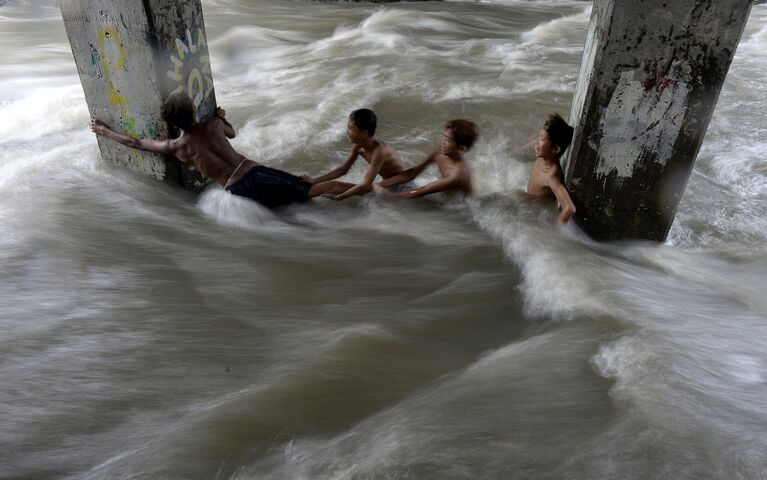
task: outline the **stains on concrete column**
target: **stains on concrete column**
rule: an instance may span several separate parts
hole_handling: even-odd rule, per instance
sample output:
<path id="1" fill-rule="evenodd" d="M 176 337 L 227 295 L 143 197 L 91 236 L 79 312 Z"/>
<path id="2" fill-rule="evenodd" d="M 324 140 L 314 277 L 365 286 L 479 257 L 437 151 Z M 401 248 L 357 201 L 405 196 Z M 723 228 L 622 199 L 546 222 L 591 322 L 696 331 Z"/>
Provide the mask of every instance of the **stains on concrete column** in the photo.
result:
<path id="1" fill-rule="evenodd" d="M 663 241 L 668 233 L 750 11 L 752 0 L 595 0 L 570 120 L 576 126 L 573 145 L 564 163 L 565 181 L 578 211 L 576 221 L 597 240 L 643 239 Z"/>
<path id="2" fill-rule="evenodd" d="M 215 113 L 216 102 L 200 0 L 61 0 L 61 10 L 90 113 L 118 130 L 137 138 L 158 138 L 176 135 L 161 118 L 161 105 L 169 93 L 180 91 L 187 92 L 198 107 L 199 120 L 204 120 Z M 198 190 L 207 182 L 203 176 L 172 158 L 136 150 L 98 137 L 101 152 L 104 159 L 170 182 L 179 184 L 192 191 Z"/>

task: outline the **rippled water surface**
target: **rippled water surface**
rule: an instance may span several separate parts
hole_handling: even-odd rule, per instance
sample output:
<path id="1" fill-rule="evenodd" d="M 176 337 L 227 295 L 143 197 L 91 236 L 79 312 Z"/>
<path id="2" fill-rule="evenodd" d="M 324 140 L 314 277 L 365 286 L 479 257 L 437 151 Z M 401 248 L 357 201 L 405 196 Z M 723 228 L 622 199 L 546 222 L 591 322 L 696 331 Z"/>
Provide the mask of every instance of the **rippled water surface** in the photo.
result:
<path id="1" fill-rule="evenodd" d="M 203 0 L 217 99 L 238 131 L 234 146 L 253 159 L 297 173 L 320 174 L 339 163 L 349 149 L 344 123 L 351 109 L 371 106 L 379 115 L 379 136 L 398 150 L 408 165 L 420 160 L 450 117 L 469 116 L 480 125 L 482 137 L 470 156 L 479 195 L 468 201 L 439 197 L 407 202 L 364 197 L 340 203 L 322 199 L 275 214 L 214 187 L 197 197 L 103 162 L 88 124 L 88 111 L 56 2 L 11 0 L 0 5 L 0 479 L 562 479 L 767 479 L 767 157 L 767 5 L 755 5 L 666 245 L 592 243 L 573 226 L 556 227 L 553 205 L 524 196 L 532 155 L 529 141 L 550 111 L 569 112 L 590 13 L 588 1 L 425 2 L 381 5 L 252 0 Z M 362 164 L 350 171 L 352 181 L 363 178 Z"/>

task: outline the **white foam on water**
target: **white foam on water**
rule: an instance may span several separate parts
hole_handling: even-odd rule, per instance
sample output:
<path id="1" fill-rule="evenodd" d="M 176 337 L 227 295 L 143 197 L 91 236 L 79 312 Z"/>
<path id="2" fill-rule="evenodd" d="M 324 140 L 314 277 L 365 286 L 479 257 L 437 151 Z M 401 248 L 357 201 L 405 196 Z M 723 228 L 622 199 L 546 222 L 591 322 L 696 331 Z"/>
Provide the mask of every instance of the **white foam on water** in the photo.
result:
<path id="1" fill-rule="evenodd" d="M 582 52 L 591 11 L 591 6 L 586 6 L 580 13 L 553 19 L 537 26 L 521 35 L 519 43 L 510 43 L 498 45 L 496 49 L 503 54 L 504 76 L 515 79 L 514 92 L 518 94 L 526 94 L 543 91 L 573 93 L 578 72 L 570 72 L 556 66 L 559 62 L 579 56 Z"/>
<path id="2" fill-rule="evenodd" d="M 755 5 L 752 9 L 749 20 L 749 23 L 757 26 L 764 25 L 756 32 L 744 37 L 738 46 L 736 57 L 744 56 L 744 61 L 749 61 L 749 59 L 755 63 L 761 63 L 767 61 L 767 27 L 764 23 L 767 18 L 767 5 Z"/>
<path id="3" fill-rule="evenodd" d="M 268 225 L 275 225 L 281 223 L 278 217 L 270 210 L 254 201 L 231 194 L 218 186 L 210 186 L 198 197 L 197 206 L 200 211 L 211 217 L 218 223 L 243 229 L 257 231 Z"/>
<path id="4" fill-rule="evenodd" d="M 501 86 L 490 87 L 486 85 L 478 84 L 474 82 L 467 81 L 462 83 L 453 83 L 448 88 L 440 97 L 440 101 L 450 102 L 450 101 L 473 100 L 478 98 L 482 98 L 488 101 L 494 97 L 502 99 L 509 95 L 511 91 L 505 87 Z"/>
<path id="5" fill-rule="evenodd" d="M 576 44 L 573 44 L 571 38 L 578 37 L 581 33 L 585 33 L 584 26 L 587 26 L 591 13 L 591 5 L 584 6 L 582 11 L 572 15 L 564 16 L 542 23 L 523 33 L 521 37 L 525 44 L 532 45 L 538 44 L 549 45 L 555 48 L 564 48 L 571 53 L 582 50 L 582 46 L 578 49 Z M 570 50 L 576 48 L 576 51 Z"/>
<path id="6" fill-rule="evenodd" d="M 366 56 L 376 56 L 385 55 L 395 51 L 400 51 L 411 48 L 408 38 L 391 30 L 393 26 L 401 27 L 398 21 L 403 18 L 402 13 L 395 10 L 382 10 L 374 13 L 363 21 L 359 26 L 351 28 L 344 25 L 339 26 L 335 31 L 332 36 L 315 42 L 311 46 L 312 54 L 319 57 L 341 55 L 353 55 L 364 52 Z M 413 15 L 403 17 L 409 19 Z M 354 49 L 349 48 L 354 44 Z"/>
<path id="7" fill-rule="evenodd" d="M 0 190 L 5 196 L 4 201 L 12 201 L 16 194 L 28 192 L 45 185 L 53 177 L 65 183 L 69 181 L 78 182 L 77 177 L 83 172 L 93 172 L 99 162 L 96 146 L 92 134 L 83 130 L 62 135 L 57 135 L 42 142 L 20 147 L 16 145 L 12 146 L 0 154 Z M 46 145 L 45 150 L 40 152 L 41 143 Z"/>
<path id="8" fill-rule="evenodd" d="M 724 359 L 724 363 L 728 371 L 730 378 L 742 384 L 762 384 L 767 382 L 767 365 L 764 358 L 760 358 L 752 355 L 740 354 L 729 354 Z"/>
<path id="9" fill-rule="evenodd" d="M 415 29 L 441 33 L 446 33 L 450 32 L 454 29 L 454 25 L 448 13 L 440 12 L 416 12 L 408 9 L 390 8 L 380 8 L 362 22 L 359 28 L 362 30 L 368 30 L 372 33 L 383 31 L 394 28 L 411 28 Z"/>
<path id="10" fill-rule="evenodd" d="M 0 104 L 0 115 L 4 120 L 0 125 L 0 145 L 5 145 L 38 139 L 55 134 L 76 130 L 88 125 L 89 114 L 84 99 L 82 87 L 78 85 L 70 85 L 56 88 L 45 88 L 34 91 L 19 100 Z"/>
<path id="11" fill-rule="evenodd" d="M 592 363 L 595 370 L 605 378 L 617 380 L 618 384 L 612 390 L 621 390 L 626 384 L 631 385 L 635 379 L 653 375 L 651 361 L 654 357 L 652 344 L 636 336 L 627 336 L 602 346 L 597 354 L 592 357 Z"/>
<path id="12" fill-rule="evenodd" d="M 281 29 L 255 25 L 235 26 L 210 41 L 209 48 L 223 51 L 226 55 L 227 52 L 246 55 L 250 58 L 259 58 L 264 53 L 264 49 L 269 52 L 281 49 L 287 46 L 305 44 L 311 42 L 311 37 L 295 30 Z M 243 49 L 242 44 L 260 48 L 253 48 Z"/>
<path id="13" fill-rule="evenodd" d="M 483 229 L 499 240 L 507 256 L 521 268 L 523 276 L 519 287 L 524 294 L 526 313 L 535 318 L 555 318 L 559 320 L 573 319 L 579 316 L 618 313 L 618 306 L 611 303 L 602 290 L 607 281 L 603 271 L 604 266 L 598 263 L 598 256 L 579 240 L 574 225 L 556 227 L 553 208 L 543 202 L 531 201 L 522 194 L 507 199 L 494 202 L 483 202 L 473 205 L 474 218 Z"/>

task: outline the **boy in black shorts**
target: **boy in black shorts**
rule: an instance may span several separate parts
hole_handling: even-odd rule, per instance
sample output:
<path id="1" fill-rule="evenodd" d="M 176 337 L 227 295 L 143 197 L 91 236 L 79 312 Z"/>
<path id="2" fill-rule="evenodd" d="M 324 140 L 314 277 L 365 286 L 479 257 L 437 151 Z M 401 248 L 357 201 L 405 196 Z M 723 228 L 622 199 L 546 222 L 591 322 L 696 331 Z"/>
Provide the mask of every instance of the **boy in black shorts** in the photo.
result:
<path id="1" fill-rule="evenodd" d="M 163 105 L 162 114 L 166 122 L 177 127 L 182 131 L 182 135 L 175 139 L 162 140 L 136 139 L 114 131 L 101 121 L 93 118 L 91 122 L 91 128 L 93 132 L 132 148 L 173 156 L 198 170 L 233 194 L 252 199 L 270 208 L 275 208 L 324 194 L 344 191 L 339 182 L 326 182 L 313 186 L 301 178 L 283 171 L 263 166 L 235 151 L 227 139 L 235 137 L 234 127 L 226 120 L 224 109 L 217 108 L 216 115 L 203 122 L 196 122 L 197 111 L 193 101 L 184 93 L 175 93 L 170 95 Z"/>

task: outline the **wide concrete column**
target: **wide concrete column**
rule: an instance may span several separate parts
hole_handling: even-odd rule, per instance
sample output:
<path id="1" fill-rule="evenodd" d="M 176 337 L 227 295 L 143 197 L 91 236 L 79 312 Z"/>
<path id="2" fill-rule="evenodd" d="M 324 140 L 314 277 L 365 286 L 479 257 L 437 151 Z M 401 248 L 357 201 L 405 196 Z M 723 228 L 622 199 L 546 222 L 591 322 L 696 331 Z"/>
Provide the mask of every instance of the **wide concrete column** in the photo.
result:
<path id="1" fill-rule="evenodd" d="M 563 164 L 566 184 L 577 208 L 576 222 L 597 240 L 644 239 L 663 241 L 667 235 L 752 6 L 753 0 L 595 0 L 570 120 L 575 128 L 573 144 Z"/>
<path id="2" fill-rule="evenodd" d="M 116 129 L 136 138 L 155 138 L 176 135 L 161 118 L 161 105 L 169 93 L 176 91 L 186 91 L 198 107 L 199 120 L 203 120 L 214 114 L 216 105 L 209 55 L 200 0 L 61 0 L 61 10 L 90 113 Z M 206 178 L 172 158 L 141 151 L 98 137 L 99 146 L 104 159 L 173 183 L 178 183 L 190 190 L 200 189 Z"/>

